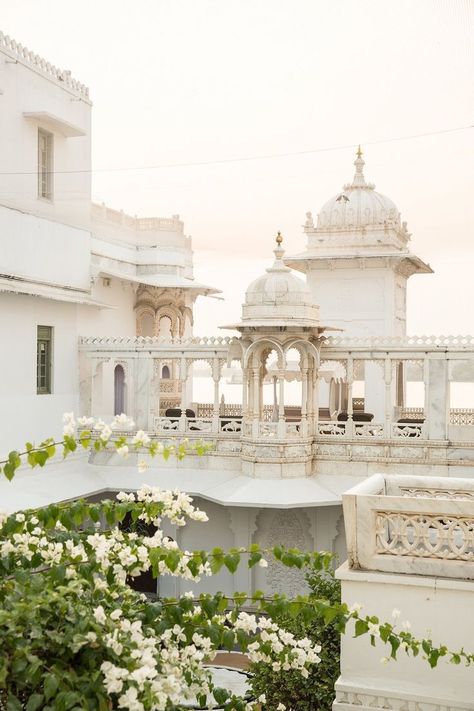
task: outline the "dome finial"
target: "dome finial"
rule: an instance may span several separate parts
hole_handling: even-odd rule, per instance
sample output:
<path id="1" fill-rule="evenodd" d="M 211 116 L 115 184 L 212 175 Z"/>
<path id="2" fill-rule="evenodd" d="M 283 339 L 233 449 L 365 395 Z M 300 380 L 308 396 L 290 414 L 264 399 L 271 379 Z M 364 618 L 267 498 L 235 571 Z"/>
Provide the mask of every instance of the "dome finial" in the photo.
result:
<path id="1" fill-rule="evenodd" d="M 363 169 L 365 162 L 362 157 L 363 154 L 361 148 L 360 143 L 356 152 L 356 159 L 354 163 L 356 170 L 353 181 L 353 186 L 365 186 L 366 184 L 365 178 L 363 173 Z"/>

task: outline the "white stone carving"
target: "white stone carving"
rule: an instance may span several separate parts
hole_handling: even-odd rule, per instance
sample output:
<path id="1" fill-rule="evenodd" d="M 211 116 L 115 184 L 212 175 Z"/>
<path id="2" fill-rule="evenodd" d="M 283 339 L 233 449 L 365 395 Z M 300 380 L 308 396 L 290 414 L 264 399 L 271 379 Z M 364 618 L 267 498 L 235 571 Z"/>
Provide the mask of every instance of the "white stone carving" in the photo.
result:
<path id="1" fill-rule="evenodd" d="M 346 430 L 345 428 L 346 426 L 344 422 L 318 422 L 318 434 L 321 436 L 337 436 L 335 437 L 345 436 Z"/>
<path id="2" fill-rule="evenodd" d="M 474 517 L 431 515 L 416 513 L 389 512 L 377 512 L 375 525 L 376 541 L 376 553 L 400 556 L 410 556 L 470 561 L 474 560 Z"/>
<path id="3" fill-rule="evenodd" d="M 156 432 L 161 432 L 178 431 L 179 427 L 179 419 L 172 419 L 164 417 L 154 417 L 153 427 Z"/>

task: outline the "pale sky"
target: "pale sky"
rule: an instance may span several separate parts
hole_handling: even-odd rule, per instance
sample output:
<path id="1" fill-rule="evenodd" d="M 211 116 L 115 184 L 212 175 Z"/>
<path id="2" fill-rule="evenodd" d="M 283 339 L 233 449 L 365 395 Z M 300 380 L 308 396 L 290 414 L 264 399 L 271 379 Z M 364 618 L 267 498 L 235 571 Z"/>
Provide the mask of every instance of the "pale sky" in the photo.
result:
<path id="1" fill-rule="evenodd" d="M 238 320 L 245 287 L 270 260 L 274 234 L 281 229 L 288 253 L 303 251 L 305 242 L 301 227 L 307 210 L 316 215 L 323 203 L 353 177 L 354 145 L 363 144 L 366 177 L 397 204 L 413 235 L 411 248 L 434 267 L 436 275 L 412 277 L 409 290 L 409 332 L 414 333 L 473 333 L 474 225 L 473 129 L 420 138 L 376 143 L 385 140 L 474 125 L 474 0 L 133 0 L 0 0 L 0 29 L 89 86 L 93 103 L 93 167 L 127 169 L 93 175 L 93 198 L 134 214 L 166 216 L 179 213 L 194 241 L 196 278 L 225 290 L 226 302 L 200 299 L 196 311 L 196 334 L 216 332 L 217 324 Z M 293 156 L 223 162 L 227 160 L 340 147 L 345 147 Z M 138 167 L 201 162 L 197 165 L 143 170 Z"/>

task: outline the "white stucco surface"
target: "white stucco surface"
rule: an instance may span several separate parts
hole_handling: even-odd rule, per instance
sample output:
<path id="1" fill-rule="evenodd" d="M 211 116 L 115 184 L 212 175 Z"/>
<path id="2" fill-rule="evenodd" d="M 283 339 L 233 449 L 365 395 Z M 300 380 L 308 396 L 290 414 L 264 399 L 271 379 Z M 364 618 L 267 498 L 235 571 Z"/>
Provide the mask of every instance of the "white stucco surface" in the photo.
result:
<path id="1" fill-rule="evenodd" d="M 267 480 L 253 479 L 228 470 L 187 469 L 169 468 L 164 469 L 152 466 L 144 473 L 139 473 L 135 465 L 125 463 L 121 466 L 89 464 L 85 452 L 62 461 L 59 457 L 42 469 L 37 468 L 33 470 L 25 468 L 18 471 L 13 481 L 9 482 L 4 478 L 0 478 L 0 509 L 6 511 L 44 506 L 50 503 L 78 498 L 109 490 L 135 490 L 143 484 L 169 489 L 178 489 L 216 503 L 247 507 L 292 508 L 318 506 L 332 506 L 340 504 L 342 493 L 360 480 L 356 477 L 323 475 L 287 480 L 272 480 L 270 487 Z"/>

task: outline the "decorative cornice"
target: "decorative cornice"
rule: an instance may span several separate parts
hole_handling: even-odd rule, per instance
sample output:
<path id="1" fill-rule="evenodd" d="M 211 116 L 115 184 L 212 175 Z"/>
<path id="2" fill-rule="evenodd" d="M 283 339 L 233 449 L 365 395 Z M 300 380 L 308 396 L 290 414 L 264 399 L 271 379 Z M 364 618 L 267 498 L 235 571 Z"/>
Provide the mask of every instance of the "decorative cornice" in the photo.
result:
<path id="1" fill-rule="evenodd" d="M 0 31 L 0 49 L 19 62 L 29 67 L 46 78 L 52 81 L 58 85 L 76 94 L 90 104 L 88 87 L 73 78 L 70 71 L 61 69 L 53 65 L 43 58 L 31 51 L 20 43 L 6 35 Z"/>

